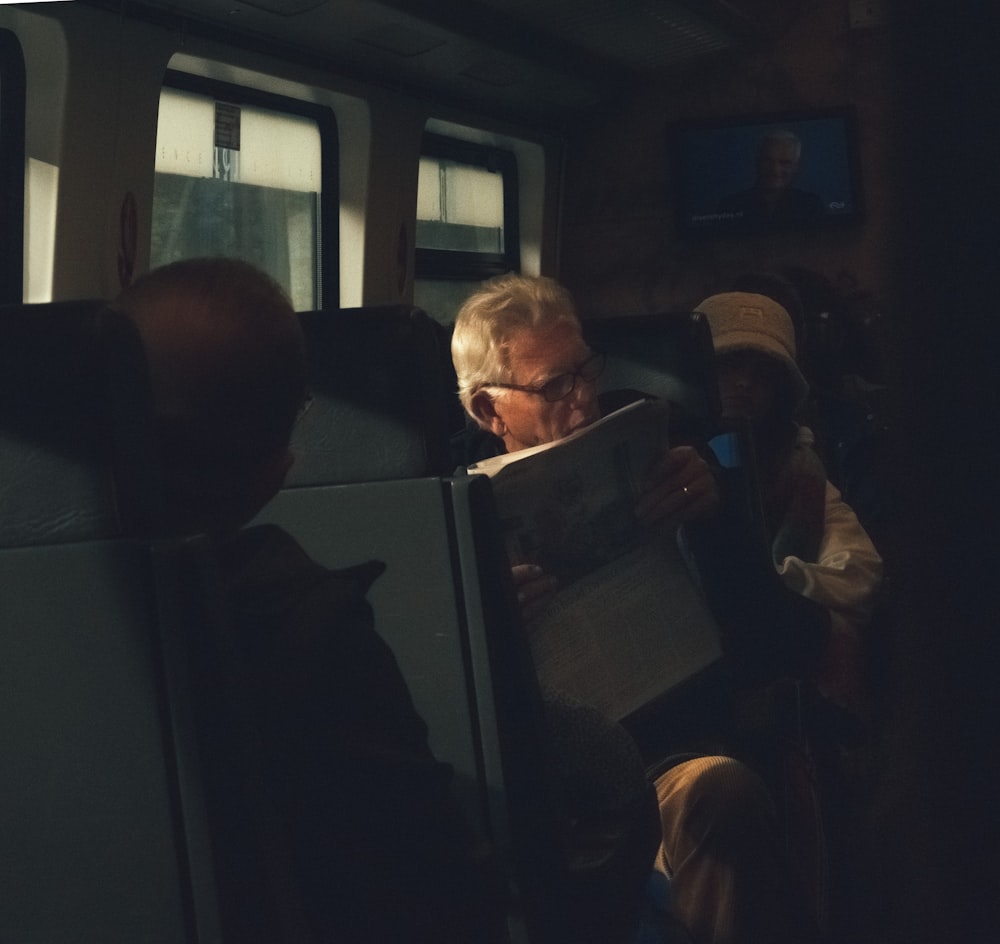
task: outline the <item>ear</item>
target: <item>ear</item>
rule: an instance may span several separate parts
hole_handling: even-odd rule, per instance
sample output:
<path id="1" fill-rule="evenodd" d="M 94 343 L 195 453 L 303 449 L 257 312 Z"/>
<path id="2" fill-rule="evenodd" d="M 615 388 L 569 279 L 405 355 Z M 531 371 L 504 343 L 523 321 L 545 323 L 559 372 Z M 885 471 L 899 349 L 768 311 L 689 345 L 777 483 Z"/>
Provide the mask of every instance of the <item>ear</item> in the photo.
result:
<path id="1" fill-rule="evenodd" d="M 506 426 L 497 408 L 497 402 L 494 397 L 484 390 L 480 390 L 471 398 L 470 409 L 472 416 L 481 427 L 497 436 L 502 438 L 506 432 Z"/>

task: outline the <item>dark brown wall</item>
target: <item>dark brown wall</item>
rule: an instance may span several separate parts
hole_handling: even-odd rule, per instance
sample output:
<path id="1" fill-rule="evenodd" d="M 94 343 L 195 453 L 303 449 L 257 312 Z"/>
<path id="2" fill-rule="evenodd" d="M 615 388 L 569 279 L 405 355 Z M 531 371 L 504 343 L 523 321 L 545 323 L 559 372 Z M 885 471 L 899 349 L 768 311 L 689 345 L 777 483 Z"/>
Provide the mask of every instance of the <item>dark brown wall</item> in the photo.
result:
<path id="1" fill-rule="evenodd" d="M 874 31 L 848 31 L 846 2 L 797 3 L 772 47 L 708 62 L 684 76 L 666 76 L 579 129 L 570 139 L 561 276 L 577 296 L 583 314 L 636 312 L 692 305 L 742 270 L 782 263 L 802 264 L 876 295 L 891 326 L 892 460 L 888 471 L 896 520 L 893 560 L 895 612 L 890 634 L 886 717 L 873 748 L 872 804 L 865 821 L 867 845 L 851 877 L 864 887 L 859 944 L 933 944 L 956 941 L 986 944 L 1000 934 L 1000 576 L 996 394 L 999 358 L 997 337 L 998 99 L 1000 80 L 995 3 L 978 0 L 956 6 L 932 0 L 907 0 L 895 23 Z M 869 221 L 855 233 L 697 247 L 677 242 L 670 221 L 665 129 L 671 119 L 848 103 L 858 107 Z"/>
<path id="2" fill-rule="evenodd" d="M 899 508 L 899 628 L 895 639 L 894 712 L 886 731 L 879 817 L 873 823 L 892 877 L 882 903 L 895 942 L 991 942 L 1000 932 L 1000 603 L 997 482 L 1000 469 L 995 431 L 998 346 L 996 291 L 998 190 L 1000 57 L 996 55 L 998 13 L 994 2 L 974 0 L 953 7 L 935 0 L 907 0 L 897 33 L 900 101 L 892 116 L 892 182 L 898 187 L 900 212 L 894 217 L 890 245 L 892 290 L 897 298 L 893 385 L 897 393 L 897 458 L 895 477 Z"/>
<path id="3" fill-rule="evenodd" d="M 822 0 L 812 3 L 783 4 L 789 11 L 770 24 L 771 38 L 752 49 L 700 61 L 684 72 L 659 76 L 625 100 L 573 130 L 568 143 L 560 277 L 576 294 L 583 314 L 637 312 L 692 306 L 709 294 L 724 289 L 734 274 L 784 263 L 807 267 L 843 284 L 882 297 L 887 289 L 886 231 L 888 218 L 886 132 L 892 113 L 890 34 L 889 29 L 850 30 L 845 0 Z M 830 233 L 693 243 L 679 239 L 673 230 L 667 138 L 667 126 L 676 119 L 718 117 L 847 104 L 857 106 L 868 219 L 860 228 Z"/>

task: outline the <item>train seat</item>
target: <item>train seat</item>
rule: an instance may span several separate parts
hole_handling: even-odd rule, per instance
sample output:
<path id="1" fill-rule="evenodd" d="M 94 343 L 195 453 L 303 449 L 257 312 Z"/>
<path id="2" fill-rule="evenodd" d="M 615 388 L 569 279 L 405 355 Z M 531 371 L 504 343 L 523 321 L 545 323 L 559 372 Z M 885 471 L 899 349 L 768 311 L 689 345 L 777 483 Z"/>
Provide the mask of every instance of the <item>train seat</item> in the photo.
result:
<path id="1" fill-rule="evenodd" d="M 190 864 L 200 838 L 181 814 L 180 758 L 173 745 L 183 748 L 170 722 L 160 636 L 168 610 L 181 615 L 165 598 L 167 576 L 151 546 L 127 536 L 144 525 L 155 493 L 155 471 L 148 461 L 149 400 L 141 349 L 130 325 L 98 301 L 8 306 L 0 311 L 0 620 L 0 710 L 6 720 L 0 736 L 4 768 L 0 789 L 0 882 L 4 889 L 0 936 L 3 941 L 73 940 L 88 944 L 142 940 L 168 944 L 195 939 L 195 879 Z"/>
<path id="2" fill-rule="evenodd" d="M 443 355 L 439 331 L 423 311 L 405 306 L 380 306 L 348 310 L 307 312 L 301 315 L 307 347 L 310 404 L 293 431 L 292 449 L 295 460 L 282 490 L 255 520 L 278 524 L 291 533 L 314 559 L 334 569 L 370 559 L 385 560 L 387 569 L 369 591 L 379 632 L 394 651 L 421 714 L 429 725 L 434 752 L 453 763 L 461 781 L 473 793 L 480 791 L 477 735 L 472 720 L 463 626 L 458 615 L 462 592 L 454 573 L 449 492 L 442 477 L 450 465 L 447 406 L 454 394 L 441 367 Z M 477 819 L 482 819 L 479 798 L 473 800 Z"/>
<path id="3" fill-rule="evenodd" d="M 144 440 L 143 419 L 150 407 L 141 401 L 144 381 L 142 355 L 130 350 L 129 328 L 98 300 L 2 307 L 0 317 L 3 398 L 0 407 L 3 439 L 0 465 L 0 546 L 10 547 L 55 544 L 114 537 L 140 524 L 120 518 L 146 509 L 153 493 L 150 463 L 137 460 Z M 116 479 L 137 493 L 122 505 L 116 491 Z"/>
<path id="4" fill-rule="evenodd" d="M 460 592 L 453 573 L 448 494 L 440 477 L 450 465 L 446 400 L 454 395 L 441 368 L 440 334 L 424 311 L 404 306 L 378 306 L 367 308 L 302 313 L 307 348 L 310 403 L 293 431 L 292 448 L 295 460 L 283 488 L 256 520 L 275 523 L 291 533 L 315 560 L 335 569 L 373 558 L 387 562 L 387 571 L 369 591 L 378 630 L 395 652 L 419 709 L 430 728 L 434 750 L 454 763 L 463 780 L 474 785 L 478 777 L 474 730 L 470 722 L 463 635 L 457 614 Z"/>
<path id="5" fill-rule="evenodd" d="M 706 319 L 700 313 L 678 312 L 591 318 L 583 322 L 584 336 L 591 349 L 607 355 L 607 364 L 598 382 L 598 392 L 605 410 L 614 409 L 641 395 L 663 399 L 671 404 L 671 432 L 676 438 L 705 437 L 707 431 L 715 430 L 720 412 L 711 333 Z"/>
<path id="6" fill-rule="evenodd" d="M 441 370 L 441 338 L 432 320 L 422 310 L 400 304 L 331 311 L 315 311 L 299 314 L 307 342 L 310 400 L 294 431 L 292 445 L 295 461 L 286 483 L 287 487 L 384 480 L 450 472 L 447 443 L 448 411 L 453 395 Z"/>

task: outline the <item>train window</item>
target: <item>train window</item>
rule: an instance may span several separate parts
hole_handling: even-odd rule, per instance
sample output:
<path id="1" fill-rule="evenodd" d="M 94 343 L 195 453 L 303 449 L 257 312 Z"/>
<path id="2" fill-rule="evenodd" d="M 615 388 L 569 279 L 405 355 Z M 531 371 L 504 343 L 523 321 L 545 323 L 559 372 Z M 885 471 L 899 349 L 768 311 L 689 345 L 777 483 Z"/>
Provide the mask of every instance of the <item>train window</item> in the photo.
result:
<path id="1" fill-rule="evenodd" d="M 183 258 L 205 255 L 224 255 L 242 258 L 264 269 L 285 287 L 298 311 L 324 307 L 325 299 L 338 299 L 337 271 L 336 152 L 336 130 L 332 113 L 326 109 L 232 85 L 170 71 L 161 93 L 158 119 L 150 263 L 153 267 Z"/>
<path id="2" fill-rule="evenodd" d="M 418 182 L 418 200 L 415 247 L 415 303 L 440 318 L 452 316 L 464 298 L 485 278 L 519 268 L 520 247 L 518 234 L 516 157 L 511 151 L 429 133 L 424 135 Z"/>
<path id="3" fill-rule="evenodd" d="M 24 277 L 23 266 L 25 163 L 25 66 L 20 46 L 14 34 L 6 30 L 0 30 L 0 244 L 5 248 L 0 255 L 0 303 L 19 303 L 22 299 Z"/>

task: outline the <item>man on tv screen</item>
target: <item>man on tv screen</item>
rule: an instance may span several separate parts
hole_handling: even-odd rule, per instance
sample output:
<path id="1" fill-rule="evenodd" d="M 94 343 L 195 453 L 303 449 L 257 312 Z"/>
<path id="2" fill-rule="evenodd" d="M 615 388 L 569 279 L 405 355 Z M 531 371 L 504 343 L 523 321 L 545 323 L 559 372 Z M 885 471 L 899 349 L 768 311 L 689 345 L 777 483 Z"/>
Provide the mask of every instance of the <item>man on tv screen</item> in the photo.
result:
<path id="1" fill-rule="evenodd" d="M 817 194 L 791 186 L 798 170 L 802 149 L 801 139 L 791 130 L 774 130 L 763 135 L 757 146 L 755 184 L 749 189 L 723 197 L 719 204 L 719 212 L 731 216 L 732 225 L 748 228 L 792 228 L 815 222 L 825 214 L 824 203 Z"/>

